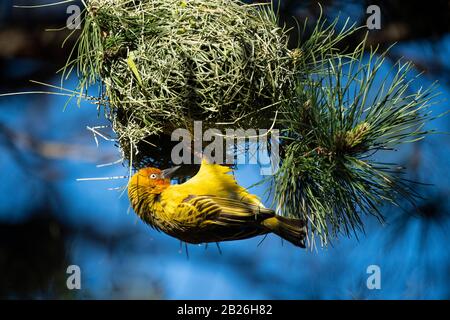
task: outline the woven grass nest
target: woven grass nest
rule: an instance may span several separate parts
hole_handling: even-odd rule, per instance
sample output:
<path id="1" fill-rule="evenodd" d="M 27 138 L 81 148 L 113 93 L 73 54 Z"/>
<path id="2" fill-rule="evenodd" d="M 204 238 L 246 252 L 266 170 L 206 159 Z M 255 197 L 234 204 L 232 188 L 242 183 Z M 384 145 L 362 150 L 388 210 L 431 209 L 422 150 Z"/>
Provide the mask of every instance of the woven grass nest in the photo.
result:
<path id="1" fill-rule="evenodd" d="M 216 128 L 226 133 L 225 129 L 280 129 L 279 168 L 274 175 L 262 180 L 270 183 L 266 191 L 273 196 L 273 205 L 285 216 L 306 219 L 309 231 L 308 246 L 314 246 L 317 234 L 323 246 L 340 234 L 348 235 L 364 230 L 363 216 L 372 215 L 383 221 L 382 207 L 389 202 L 400 207 L 405 200 L 413 204 L 418 195 L 399 165 L 377 161 L 373 155 L 396 150 L 399 145 L 423 139 L 434 131 L 422 129 L 433 118 L 430 108 L 436 95 L 434 86 L 418 91 L 411 86 L 410 73 L 413 67 L 411 63 L 398 62 L 387 74 L 383 67 L 387 52 L 367 51 L 366 37 L 352 50 L 339 50 L 337 44 L 360 28 L 346 23 L 337 29 L 338 19 L 331 23 L 318 19 L 304 37 L 302 29 L 298 48 L 288 49 L 288 31 L 279 26 L 274 8 L 269 4 L 245 4 L 237 0 L 92 0 L 85 7 L 83 29 L 78 39 L 74 59 L 69 59 L 63 78 L 76 68 L 80 81 L 79 88 L 81 93 L 100 83 L 99 107 L 110 121 L 125 160 L 135 169 L 148 165 L 165 168 L 171 166 L 171 152 L 178 141 L 171 141 L 171 135 L 175 129 L 186 129 L 192 134 L 194 121 L 202 121 L 202 129 Z M 184 166 L 179 170 L 181 179 L 191 176 L 196 168 Z"/>
<path id="2" fill-rule="evenodd" d="M 78 54 L 75 60 L 83 89 L 101 81 L 104 91 L 100 94 L 108 117 L 116 134 L 125 159 L 132 160 L 132 165 L 138 168 L 147 164 L 162 165 L 169 163 L 171 146 L 170 135 L 176 128 L 184 128 L 192 131 L 194 121 L 203 120 L 203 130 L 210 128 L 270 128 L 278 106 L 288 100 L 295 90 L 296 62 L 296 52 L 288 49 L 287 31 L 278 26 L 276 15 L 271 5 L 263 4 L 248 5 L 236 0 L 93 0 L 87 4 L 84 25 L 78 44 Z"/>

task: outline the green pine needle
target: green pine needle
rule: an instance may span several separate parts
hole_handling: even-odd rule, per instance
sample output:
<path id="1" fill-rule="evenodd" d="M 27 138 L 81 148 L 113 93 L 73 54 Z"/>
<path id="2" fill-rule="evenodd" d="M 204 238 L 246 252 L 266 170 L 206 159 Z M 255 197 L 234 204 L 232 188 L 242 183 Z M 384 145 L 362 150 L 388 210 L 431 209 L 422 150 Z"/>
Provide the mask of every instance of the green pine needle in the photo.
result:
<path id="1" fill-rule="evenodd" d="M 421 140 L 432 131 L 424 130 L 424 125 L 433 118 L 429 109 L 435 96 L 433 86 L 425 90 L 413 91 L 408 76 L 412 67 L 410 63 L 397 63 L 387 75 L 380 69 L 385 63 L 385 54 L 374 51 L 365 55 L 363 44 L 351 54 L 344 56 L 338 53 L 332 53 L 314 64 L 314 71 L 306 78 L 299 79 L 297 89 L 298 95 L 295 102 L 283 105 L 281 125 L 284 129 L 282 143 L 284 155 L 281 168 L 275 177 L 272 187 L 275 202 L 284 214 L 303 217 L 309 221 L 311 246 L 318 235 L 323 246 L 340 233 L 347 235 L 363 230 L 362 214 L 371 214 L 383 222 L 382 207 L 388 203 L 398 205 L 401 198 L 413 201 L 418 196 L 411 187 L 410 183 L 402 177 L 403 168 L 395 164 L 381 163 L 374 160 L 374 153 L 392 151 L 400 144 Z M 380 153 L 379 158 L 386 156 Z"/>

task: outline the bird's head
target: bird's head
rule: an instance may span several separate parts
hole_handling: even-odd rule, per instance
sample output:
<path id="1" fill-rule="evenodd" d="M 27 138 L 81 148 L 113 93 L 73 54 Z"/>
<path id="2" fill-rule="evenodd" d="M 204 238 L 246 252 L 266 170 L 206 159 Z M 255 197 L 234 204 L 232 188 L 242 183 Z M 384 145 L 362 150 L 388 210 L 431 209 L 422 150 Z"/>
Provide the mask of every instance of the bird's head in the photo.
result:
<path id="1" fill-rule="evenodd" d="M 173 174 L 179 167 L 179 166 L 163 170 L 155 168 L 146 168 L 140 169 L 137 173 L 132 176 L 130 183 L 130 190 L 136 188 L 145 188 L 147 193 L 159 194 L 163 191 L 170 186 L 170 181 Z"/>

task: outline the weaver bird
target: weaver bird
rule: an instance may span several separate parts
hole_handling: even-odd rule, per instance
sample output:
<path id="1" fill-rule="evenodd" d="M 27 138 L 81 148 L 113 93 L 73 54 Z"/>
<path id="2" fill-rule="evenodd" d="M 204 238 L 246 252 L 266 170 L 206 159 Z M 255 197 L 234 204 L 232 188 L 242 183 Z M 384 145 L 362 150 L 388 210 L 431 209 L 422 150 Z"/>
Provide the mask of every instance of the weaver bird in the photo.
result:
<path id="1" fill-rule="evenodd" d="M 283 217 L 277 214 L 272 210 L 264 207 L 259 199 L 237 184 L 234 176 L 229 174 L 231 169 L 227 167 L 215 164 L 210 164 L 204 159 L 197 174 L 185 183 L 171 185 L 170 178 L 179 167 L 163 170 L 155 168 L 143 168 L 131 177 L 128 189 L 129 199 L 134 210 L 140 218 L 152 227 L 185 242 L 193 244 L 244 239 L 273 232 L 282 238 L 300 247 L 304 247 L 304 241 L 306 234 L 306 227 L 303 220 Z"/>

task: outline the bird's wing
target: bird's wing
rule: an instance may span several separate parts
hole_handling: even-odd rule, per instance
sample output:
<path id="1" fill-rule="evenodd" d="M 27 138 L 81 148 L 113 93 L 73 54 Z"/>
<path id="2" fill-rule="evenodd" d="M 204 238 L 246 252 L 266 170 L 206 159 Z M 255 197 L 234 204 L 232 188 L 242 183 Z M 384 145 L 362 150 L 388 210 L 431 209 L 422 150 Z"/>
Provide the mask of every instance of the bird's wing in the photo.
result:
<path id="1" fill-rule="evenodd" d="M 214 196 L 209 195 L 199 196 L 190 195 L 183 200 L 177 207 L 176 214 L 173 218 L 181 222 L 191 224 L 193 223 L 198 224 L 202 223 L 206 224 L 211 223 L 224 225 L 250 223 L 252 222 L 259 223 L 263 220 L 274 216 L 274 211 L 247 201 L 242 201 Z"/>

